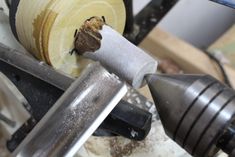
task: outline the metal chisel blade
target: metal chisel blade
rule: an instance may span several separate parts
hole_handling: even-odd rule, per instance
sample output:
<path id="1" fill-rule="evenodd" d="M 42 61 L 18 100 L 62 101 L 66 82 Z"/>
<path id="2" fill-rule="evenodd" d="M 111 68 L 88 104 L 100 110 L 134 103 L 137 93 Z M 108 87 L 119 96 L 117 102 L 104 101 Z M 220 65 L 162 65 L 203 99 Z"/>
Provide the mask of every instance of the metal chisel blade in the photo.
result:
<path id="1" fill-rule="evenodd" d="M 89 66 L 49 111 L 22 143 L 13 154 L 18 157 L 25 156 L 23 157 L 56 156 L 73 156 L 99 126 L 126 93 L 127 89 L 126 85 L 115 76 L 107 72 L 98 62 Z"/>

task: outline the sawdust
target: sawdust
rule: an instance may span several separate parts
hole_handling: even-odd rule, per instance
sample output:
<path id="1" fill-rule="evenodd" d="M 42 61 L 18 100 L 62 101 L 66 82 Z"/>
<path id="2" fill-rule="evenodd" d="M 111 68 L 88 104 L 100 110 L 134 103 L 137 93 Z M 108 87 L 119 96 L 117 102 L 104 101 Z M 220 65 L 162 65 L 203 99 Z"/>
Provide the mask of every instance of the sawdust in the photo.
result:
<path id="1" fill-rule="evenodd" d="M 139 149 L 137 148 L 142 148 L 144 143 L 142 142 L 135 141 L 131 141 L 125 144 L 124 145 L 119 142 L 117 137 L 115 138 L 114 138 L 109 141 L 110 147 L 111 148 L 110 153 L 112 157 L 121 157 L 128 156 L 132 155 L 133 151 Z"/>

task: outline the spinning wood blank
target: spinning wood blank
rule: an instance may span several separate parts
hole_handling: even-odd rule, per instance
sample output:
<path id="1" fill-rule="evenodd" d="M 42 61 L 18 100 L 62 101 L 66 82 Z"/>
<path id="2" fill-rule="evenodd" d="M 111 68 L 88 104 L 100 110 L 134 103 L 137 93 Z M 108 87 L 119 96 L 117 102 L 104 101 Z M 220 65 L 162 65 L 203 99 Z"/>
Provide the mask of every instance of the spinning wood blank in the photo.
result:
<path id="1" fill-rule="evenodd" d="M 124 28 L 125 22 L 125 7 L 122 0 L 71 0 L 67 1 L 63 0 L 20 0 L 17 11 L 15 16 L 16 20 L 15 22 L 17 35 L 19 40 L 26 49 L 30 52 L 37 58 L 44 61 L 52 66 L 56 69 L 61 70 L 73 76 L 78 76 L 82 68 L 88 64 L 88 60 L 76 55 L 69 55 L 69 51 L 73 50 L 74 34 L 76 29 L 79 29 L 86 19 L 95 16 L 101 17 L 104 16 L 107 24 L 111 26 L 115 29 L 120 33 L 122 33 Z"/>

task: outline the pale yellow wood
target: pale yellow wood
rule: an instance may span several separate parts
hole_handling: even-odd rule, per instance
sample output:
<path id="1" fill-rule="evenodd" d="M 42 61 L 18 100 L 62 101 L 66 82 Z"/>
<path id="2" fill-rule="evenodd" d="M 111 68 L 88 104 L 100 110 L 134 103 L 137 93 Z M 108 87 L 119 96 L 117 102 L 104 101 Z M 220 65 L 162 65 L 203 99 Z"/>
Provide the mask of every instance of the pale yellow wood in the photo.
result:
<path id="1" fill-rule="evenodd" d="M 155 28 L 146 38 L 140 45 L 143 49 L 147 50 L 149 53 L 158 58 L 170 58 L 174 60 L 186 73 L 193 73 L 197 74 L 201 73 L 205 74 L 209 74 L 222 81 L 223 81 L 223 78 L 220 71 L 216 65 L 200 50 L 170 34 L 164 31 L 159 28 Z M 225 68 L 230 78 L 232 84 L 235 88 L 235 70 L 230 67 L 226 65 L 225 64 Z"/>
<path id="2" fill-rule="evenodd" d="M 20 1 L 16 15 L 16 23 L 17 33 L 20 41 L 25 48 L 33 54 L 39 59 L 44 61 L 51 65 L 55 68 L 63 71 L 74 76 L 78 76 L 81 69 L 90 62 L 75 55 L 72 56 L 68 54 L 73 48 L 74 34 L 76 29 L 79 29 L 86 19 L 95 16 L 104 16 L 108 25 L 112 26 L 115 29 L 121 33 L 123 32 L 125 23 L 125 8 L 124 4 L 122 0 L 50 0 L 20 0 Z"/>

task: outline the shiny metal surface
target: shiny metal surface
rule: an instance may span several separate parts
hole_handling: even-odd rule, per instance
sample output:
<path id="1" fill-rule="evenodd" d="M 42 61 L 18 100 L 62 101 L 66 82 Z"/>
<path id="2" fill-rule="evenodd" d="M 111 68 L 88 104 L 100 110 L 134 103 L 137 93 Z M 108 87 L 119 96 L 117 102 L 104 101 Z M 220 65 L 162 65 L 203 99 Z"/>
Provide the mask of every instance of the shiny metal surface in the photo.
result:
<path id="1" fill-rule="evenodd" d="M 29 73 L 36 77 L 45 81 L 57 87 L 58 88 L 63 90 L 68 88 L 74 80 L 74 78 L 72 78 L 69 76 L 63 73 L 63 74 L 55 70 L 47 65 L 43 62 L 39 62 L 39 61 L 33 58 L 28 56 L 25 54 L 21 53 L 16 50 L 9 48 L 4 45 L 0 43 L 0 60 L 2 60 L 13 66 Z"/>
<path id="2" fill-rule="evenodd" d="M 21 54 L 18 50 L 14 50 L 0 44 L 0 68 L 7 77 L 14 82 L 17 87 L 23 94 L 29 102 L 31 106 L 31 113 L 32 117 L 36 119 L 35 123 L 37 123 L 46 113 L 49 109 L 59 98 L 63 93 L 76 79 L 65 75 L 55 70 L 49 66 L 30 57 L 25 54 Z M 149 131 L 151 123 L 147 121 L 149 113 L 145 112 L 140 112 L 137 107 L 133 108 L 131 104 L 130 104 L 125 101 L 131 99 L 128 94 L 128 98 L 124 98 L 120 101 L 116 107 L 116 110 L 113 110 L 107 118 L 108 119 L 113 119 L 120 124 L 126 124 L 124 125 L 117 125 L 112 122 L 107 125 L 106 121 L 104 121 L 106 128 L 104 132 L 102 126 L 97 129 L 94 135 L 102 136 L 113 135 L 109 133 L 113 133 L 130 138 L 136 140 L 142 140 L 145 138 Z M 8 142 L 8 150 L 14 151 L 18 145 L 22 142 L 34 125 L 27 125 L 27 127 L 23 127 L 15 133 L 12 137 Z M 133 123 L 129 117 L 135 118 L 135 115 L 142 117 L 141 122 L 146 121 L 146 128 L 140 123 Z M 126 107 L 132 109 L 128 116 L 119 116 L 124 115 L 123 111 Z M 138 136 L 133 137 L 131 133 L 133 128 L 138 132 Z M 141 100 L 140 104 L 143 104 L 147 102 L 147 99 L 141 95 Z M 135 105 L 138 103 L 135 101 L 130 102 Z"/>
<path id="3" fill-rule="evenodd" d="M 178 138 L 180 142 L 179 143 L 185 147 L 186 143 L 186 141 L 188 141 L 189 136 L 192 135 L 192 132 L 196 125 L 200 117 L 208 107 L 209 104 L 210 106 L 210 102 L 222 91 L 224 87 L 222 84 L 218 83 L 215 83 L 211 85 L 209 89 L 204 92 L 203 95 L 201 95 L 200 99 L 195 100 L 194 104 L 193 105 L 188 112 L 182 122 L 177 132 L 179 134 L 175 136 L 177 137 L 176 142 Z M 192 143 L 191 139 L 190 142 Z M 197 135 L 196 133 L 195 137 Z M 200 132 L 199 129 L 198 131 Z M 195 120 L 196 119 L 198 120 Z"/>
<path id="4" fill-rule="evenodd" d="M 163 113 L 160 116 L 162 122 L 166 132 L 168 136 L 174 139 L 175 139 L 175 137 L 176 131 L 185 115 L 185 113 L 187 113 L 189 108 L 191 108 L 191 103 L 193 102 L 194 98 L 198 96 L 204 89 L 204 87 L 209 85 L 215 82 L 211 80 L 210 77 L 206 77 L 203 81 L 195 81 L 196 78 L 197 80 L 197 76 L 188 75 L 184 76 L 185 75 L 174 76 L 154 75 L 150 75 L 146 78 L 149 82 L 150 89 L 153 94 L 154 92 L 153 98 L 155 102 L 155 104 L 162 104 L 162 105 L 158 105 L 156 106 L 159 113 Z M 195 87 L 193 91 L 192 92 L 190 88 L 187 88 L 191 85 Z M 179 98 L 183 98 L 183 96 L 186 103 L 181 103 L 184 101 L 181 99 L 176 99 Z M 191 95 L 187 95 L 187 97 L 184 96 L 185 93 L 191 93 Z"/>
<path id="5" fill-rule="evenodd" d="M 21 157 L 35 157 L 68 156 L 73 156 L 89 137 L 96 129 L 126 93 L 127 89 L 124 83 L 120 81 L 113 75 L 107 72 L 100 64 L 96 63 L 89 66 L 81 75 L 79 79 L 74 82 L 71 86 L 46 115 L 37 125 L 17 149 L 14 153 L 14 156 Z"/>
<path id="6" fill-rule="evenodd" d="M 234 128 L 235 110 L 235 91 L 227 87 L 210 76 L 193 75 L 150 75 L 146 77 L 148 83 L 162 122 L 166 133 L 190 154 L 196 157 L 213 157 L 220 150 L 222 150 L 230 155 L 234 151 L 235 145 L 235 131 L 229 128 Z"/>
<path id="7" fill-rule="evenodd" d="M 197 151 L 199 155 L 204 154 L 212 154 L 213 150 L 218 149 L 216 146 L 216 142 L 219 138 L 219 134 L 227 128 L 231 122 L 234 117 L 235 113 L 235 99 L 234 99 L 229 102 L 228 103 L 219 113 L 218 112 L 214 120 L 210 124 L 209 128 L 207 130 L 204 134 L 199 142 L 198 146 L 195 151 L 196 153 Z M 207 149 L 211 147 L 213 149 L 209 150 L 211 149 Z"/>
<path id="8" fill-rule="evenodd" d="M 209 122 L 213 121 L 214 118 L 217 117 L 218 111 L 222 110 L 227 101 L 232 97 L 235 96 L 235 94 L 232 90 L 229 89 L 223 90 L 212 99 L 211 100 L 209 107 L 208 105 L 207 107 L 198 119 L 197 122 L 192 129 L 190 135 L 185 143 L 186 147 L 186 148 L 189 152 L 193 153 L 197 150 L 194 149 L 197 148 L 202 138 L 201 136 L 204 136 L 205 132 L 208 131 L 208 125 L 212 125 L 211 124 L 207 122 Z M 191 147 L 190 149 L 189 145 L 193 145 L 192 149 Z M 224 123 L 226 122 L 225 120 Z M 229 124 L 228 122 L 227 124 Z M 211 135 L 211 132 L 210 133 Z"/>

